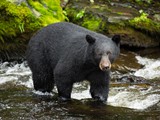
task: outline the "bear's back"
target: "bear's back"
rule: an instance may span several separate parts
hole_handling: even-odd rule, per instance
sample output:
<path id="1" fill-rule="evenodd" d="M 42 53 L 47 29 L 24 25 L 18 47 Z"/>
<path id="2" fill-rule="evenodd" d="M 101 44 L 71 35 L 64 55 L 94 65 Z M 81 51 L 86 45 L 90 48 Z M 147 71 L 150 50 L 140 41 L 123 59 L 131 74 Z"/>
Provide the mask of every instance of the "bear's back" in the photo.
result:
<path id="1" fill-rule="evenodd" d="M 80 40 L 81 39 L 83 38 L 84 40 L 87 34 L 91 35 L 91 36 L 96 38 L 107 39 L 107 37 L 103 35 L 89 30 L 83 27 L 76 25 L 72 23 L 66 22 L 58 22 L 60 23 L 55 23 L 47 26 L 40 30 L 42 32 L 41 35 L 44 34 L 47 36 L 47 39 L 48 38 L 50 38 L 52 41 L 52 38 L 57 38 L 62 40 L 60 41 L 65 40 L 65 41 L 67 40 L 68 42 L 74 40 L 75 42 L 75 38 L 79 43 L 83 40 Z M 85 41 L 83 41 L 83 42 L 87 42 Z M 77 37 L 78 39 L 76 39 Z M 78 41 L 79 39 L 80 41 Z M 49 37 L 48 36 L 51 36 Z"/>

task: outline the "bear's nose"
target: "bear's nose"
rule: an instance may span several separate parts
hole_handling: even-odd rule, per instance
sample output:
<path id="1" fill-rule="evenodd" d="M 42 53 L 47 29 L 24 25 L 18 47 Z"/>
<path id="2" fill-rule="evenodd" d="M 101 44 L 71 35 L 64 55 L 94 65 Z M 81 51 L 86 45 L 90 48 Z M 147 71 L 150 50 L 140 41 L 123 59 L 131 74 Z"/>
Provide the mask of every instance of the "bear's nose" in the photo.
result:
<path id="1" fill-rule="evenodd" d="M 111 64 L 100 64 L 99 66 L 102 71 L 106 71 L 110 69 L 111 68 Z"/>
<path id="2" fill-rule="evenodd" d="M 106 71 L 111 68 L 109 66 L 105 66 L 103 69 L 103 71 Z"/>
<path id="3" fill-rule="evenodd" d="M 111 68 L 111 64 L 109 58 L 108 60 L 108 56 L 103 56 L 101 59 L 100 64 L 99 62 L 99 67 L 102 71 L 106 71 L 110 69 Z"/>

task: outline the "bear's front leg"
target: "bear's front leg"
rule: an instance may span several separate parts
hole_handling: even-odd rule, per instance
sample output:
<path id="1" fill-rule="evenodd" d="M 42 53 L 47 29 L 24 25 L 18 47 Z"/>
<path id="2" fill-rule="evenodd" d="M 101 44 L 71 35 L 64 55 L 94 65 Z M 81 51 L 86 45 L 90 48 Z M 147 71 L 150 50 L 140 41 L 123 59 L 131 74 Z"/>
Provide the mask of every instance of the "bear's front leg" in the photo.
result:
<path id="1" fill-rule="evenodd" d="M 92 72 L 88 77 L 89 82 L 90 80 L 90 91 L 92 98 L 98 101 L 105 102 L 107 101 L 109 90 L 110 73 L 109 71 L 107 72 L 99 71 L 96 71 Z"/>

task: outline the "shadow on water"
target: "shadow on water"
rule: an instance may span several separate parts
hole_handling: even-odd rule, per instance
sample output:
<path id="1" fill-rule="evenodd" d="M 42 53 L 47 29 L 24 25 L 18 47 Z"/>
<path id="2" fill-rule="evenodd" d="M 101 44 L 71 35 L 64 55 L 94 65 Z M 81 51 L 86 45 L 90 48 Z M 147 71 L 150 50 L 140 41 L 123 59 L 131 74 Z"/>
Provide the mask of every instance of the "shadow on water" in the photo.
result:
<path id="1" fill-rule="evenodd" d="M 5 85 L 1 85 L 0 88 L 0 119 L 5 120 L 11 120 L 26 119 L 30 120 L 34 119 L 47 120 L 57 119 L 78 120 L 96 120 L 100 119 L 111 120 L 146 120 L 150 119 L 155 120 L 160 118 L 159 111 L 157 110 L 152 113 L 152 111 L 148 109 L 149 110 L 141 111 L 136 110 L 120 107 L 115 107 L 100 103 L 93 101 L 90 99 L 77 100 L 73 100 L 68 102 L 58 102 L 57 99 L 57 95 L 52 96 L 38 96 L 33 94 L 32 89 L 29 89 L 21 85 L 17 85 L 10 83 L 5 83 Z"/>

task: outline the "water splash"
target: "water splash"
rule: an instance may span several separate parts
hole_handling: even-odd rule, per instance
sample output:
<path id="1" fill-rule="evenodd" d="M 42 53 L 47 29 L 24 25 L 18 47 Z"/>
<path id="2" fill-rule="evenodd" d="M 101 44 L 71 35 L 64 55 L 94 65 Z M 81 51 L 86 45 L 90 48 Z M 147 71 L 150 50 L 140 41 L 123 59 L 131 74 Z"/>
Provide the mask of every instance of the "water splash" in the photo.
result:
<path id="1" fill-rule="evenodd" d="M 53 96 L 53 94 L 51 93 L 46 92 L 44 93 L 40 91 L 35 91 L 34 89 L 33 93 L 41 96 Z"/>
<path id="2" fill-rule="evenodd" d="M 111 89 L 111 93 L 109 97 L 108 102 L 109 104 L 114 106 L 125 107 L 135 109 L 143 110 L 156 104 L 160 101 L 160 94 L 155 93 L 153 94 L 149 94 L 154 91 L 152 87 L 149 88 L 149 89 L 141 91 L 142 90 L 136 90 L 138 89 L 135 85 L 135 89 L 134 87 L 128 89 L 126 88 L 113 88 Z"/>
<path id="3" fill-rule="evenodd" d="M 140 76 L 145 78 L 148 79 L 160 78 L 160 60 L 158 59 L 153 59 L 145 58 L 138 56 L 136 56 L 136 58 L 140 64 L 144 65 L 145 66 L 141 69 L 140 69 L 137 71 L 135 73 L 136 76 Z"/>
<path id="4" fill-rule="evenodd" d="M 85 90 L 84 90 L 80 92 L 73 92 L 72 94 L 72 98 L 80 100 L 82 99 L 91 98 L 89 91 L 89 89 Z"/>
<path id="5" fill-rule="evenodd" d="M 27 68 L 26 62 L 21 63 L 11 62 L 3 62 L 5 63 L 0 63 L 0 84 L 3 84 L 10 81 L 20 81 L 18 80 L 22 77 L 20 76 L 28 76 L 32 73 L 31 72 L 28 67 Z"/>

